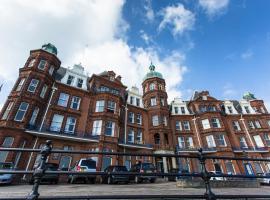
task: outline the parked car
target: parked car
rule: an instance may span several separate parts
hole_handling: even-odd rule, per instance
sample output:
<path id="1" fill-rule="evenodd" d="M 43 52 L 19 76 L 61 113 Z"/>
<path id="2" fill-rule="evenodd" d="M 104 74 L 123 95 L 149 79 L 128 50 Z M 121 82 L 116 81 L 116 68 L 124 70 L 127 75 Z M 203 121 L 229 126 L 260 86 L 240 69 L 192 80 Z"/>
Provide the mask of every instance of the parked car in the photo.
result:
<path id="1" fill-rule="evenodd" d="M 15 174 L 0 174 L 0 184 L 11 184 L 15 176 Z M 7 170 L 11 171 L 15 170 L 14 167 L 13 163 L 11 162 L 0 162 L 0 171 Z"/>
<path id="2" fill-rule="evenodd" d="M 96 161 L 90 158 L 83 158 L 81 159 L 75 163 L 75 166 L 71 168 L 71 171 L 80 172 L 96 172 Z M 72 184 L 79 181 L 83 181 L 85 183 L 89 183 L 87 182 L 94 183 L 95 183 L 96 179 L 96 175 L 77 174 L 76 174 L 72 175 L 69 175 L 68 178 L 68 183 L 70 183 Z"/>
<path id="3" fill-rule="evenodd" d="M 130 180 L 132 180 L 136 183 L 140 183 L 145 180 L 147 180 L 153 183 L 156 181 L 156 176 L 148 175 L 146 174 L 149 173 L 155 173 L 156 171 L 156 170 L 155 166 L 151 163 L 146 163 L 140 163 L 136 164 L 131 167 L 130 172 L 136 172 L 147 173 L 143 175 L 132 175 L 130 176 Z"/>
<path id="4" fill-rule="evenodd" d="M 192 177 L 190 176 L 168 176 L 168 181 L 175 181 L 179 179 L 180 179 L 184 180 L 183 179 L 187 180 L 188 179 L 192 179 Z M 180 170 L 180 172 L 178 168 L 173 168 L 169 170 L 169 173 L 178 173 L 185 174 L 189 174 L 191 173 L 187 170 Z"/>
<path id="5" fill-rule="evenodd" d="M 57 184 L 59 179 L 59 174 L 46 174 L 42 177 L 41 182 L 42 183 L 44 183 Z M 55 163 L 46 163 L 46 171 L 58 171 L 59 169 L 59 165 Z M 29 182 L 31 184 L 35 183 L 34 182 L 34 177 L 32 176 Z"/>
<path id="6" fill-rule="evenodd" d="M 220 171 L 209 171 L 208 173 L 211 175 L 222 175 L 224 174 Z M 227 179 L 224 177 L 211 177 L 210 180 L 214 180 L 223 181 Z"/>
<path id="7" fill-rule="evenodd" d="M 259 178 L 260 183 L 263 184 L 269 184 L 270 186 L 270 178 L 266 178 L 262 177 L 263 178 Z M 266 176 L 270 176 L 270 173 L 261 173 L 263 174 L 259 174 L 257 175 Z"/>
<path id="8" fill-rule="evenodd" d="M 102 177 L 102 182 L 105 183 L 111 184 L 116 183 L 122 182 L 128 184 L 129 182 L 129 176 L 125 175 L 111 175 L 109 174 Z M 110 166 L 105 169 L 104 172 L 109 172 L 107 173 L 116 172 L 114 173 L 121 172 L 128 172 L 127 168 L 125 167 L 127 166 L 122 166 L 117 165 L 113 166 Z"/>

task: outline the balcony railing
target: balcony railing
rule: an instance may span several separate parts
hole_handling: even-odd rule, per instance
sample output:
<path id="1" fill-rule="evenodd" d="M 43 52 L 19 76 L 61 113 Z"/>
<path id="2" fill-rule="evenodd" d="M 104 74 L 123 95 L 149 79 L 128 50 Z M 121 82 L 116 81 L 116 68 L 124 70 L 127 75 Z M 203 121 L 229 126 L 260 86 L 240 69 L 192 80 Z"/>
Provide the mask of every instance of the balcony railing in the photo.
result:
<path id="1" fill-rule="evenodd" d="M 153 148 L 153 145 L 149 144 L 146 144 L 142 142 L 128 142 L 130 141 L 125 142 L 124 139 L 119 139 L 119 144 L 126 145 L 135 146 L 140 147 Z"/>
<path id="2" fill-rule="evenodd" d="M 40 130 L 40 127 L 38 126 L 27 125 L 26 130 L 49 134 L 57 136 L 64 136 L 77 138 L 90 139 L 95 140 L 99 140 L 99 135 L 93 135 L 92 133 L 80 132 L 76 131 L 72 132 L 68 132 L 64 130 L 49 126 L 43 126 Z"/>
<path id="3" fill-rule="evenodd" d="M 179 152 L 198 152 L 198 148 L 194 147 L 180 147 L 178 144 L 176 147 L 176 151 Z M 218 148 L 214 147 L 209 148 L 211 147 L 204 147 L 202 148 L 204 152 L 215 152 L 218 150 L 216 149 Z"/>
<path id="4" fill-rule="evenodd" d="M 253 151 L 266 152 L 270 151 L 268 149 L 268 147 L 255 147 L 247 146 L 245 147 L 232 147 L 233 151 L 235 152 L 239 152 L 250 151 L 248 152 Z"/>

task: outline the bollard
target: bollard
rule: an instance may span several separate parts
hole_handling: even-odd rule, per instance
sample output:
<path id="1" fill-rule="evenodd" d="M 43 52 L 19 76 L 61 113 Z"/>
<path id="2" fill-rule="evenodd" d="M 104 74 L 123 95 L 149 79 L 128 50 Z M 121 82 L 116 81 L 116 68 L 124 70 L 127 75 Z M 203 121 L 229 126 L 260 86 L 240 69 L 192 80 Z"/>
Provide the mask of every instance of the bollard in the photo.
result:
<path id="1" fill-rule="evenodd" d="M 47 144 L 43 147 L 42 148 L 40 152 L 41 156 L 40 160 L 39 161 L 38 165 L 35 169 L 33 174 L 34 178 L 34 183 L 32 189 L 32 190 L 28 195 L 26 199 L 29 200 L 37 200 L 39 196 L 39 195 L 38 191 L 41 180 L 41 179 L 44 175 L 46 168 L 46 161 L 51 152 L 52 147 L 52 143 L 51 140 L 47 140 L 46 143 Z"/>
<path id="2" fill-rule="evenodd" d="M 204 157 L 202 148 L 200 148 L 199 150 L 198 148 L 199 155 L 199 159 L 201 166 L 201 172 L 202 178 L 204 182 L 206 191 L 204 195 L 205 195 L 206 200 L 216 200 L 216 197 L 214 193 L 212 192 L 210 184 L 210 180 L 211 176 L 209 176 L 209 174 L 206 168 L 205 163 L 206 158 Z"/>

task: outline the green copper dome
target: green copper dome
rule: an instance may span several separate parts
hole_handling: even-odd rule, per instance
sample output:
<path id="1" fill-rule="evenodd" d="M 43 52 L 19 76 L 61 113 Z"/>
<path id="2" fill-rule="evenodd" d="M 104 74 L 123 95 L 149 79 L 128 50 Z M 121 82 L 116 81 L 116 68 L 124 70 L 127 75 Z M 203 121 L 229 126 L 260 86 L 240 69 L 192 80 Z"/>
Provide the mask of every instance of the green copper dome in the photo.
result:
<path id="1" fill-rule="evenodd" d="M 155 77 L 163 79 L 163 78 L 162 74 L 156 71 L 155 70 L 155 66 L 151 63 L 149 67 L 149 71 L 150 70 L 145 76 L 143 79 L 144 82 L 146 79 L 147 79 Z"/>
<path id="2" fill-rule="evenodd" d="M 243 99 L 248 100 L 252 100 L 256 99 L 254 95 L 255 94 L 249 93 L 251 92 L 247 92 L 243 95 Z"/>
<path id="3" fill-rule="evenodd" d="M 42 49 L 50 53 L 57 55 L 57 49 L 53 44 L 49 43 L 42 45 Z"/>

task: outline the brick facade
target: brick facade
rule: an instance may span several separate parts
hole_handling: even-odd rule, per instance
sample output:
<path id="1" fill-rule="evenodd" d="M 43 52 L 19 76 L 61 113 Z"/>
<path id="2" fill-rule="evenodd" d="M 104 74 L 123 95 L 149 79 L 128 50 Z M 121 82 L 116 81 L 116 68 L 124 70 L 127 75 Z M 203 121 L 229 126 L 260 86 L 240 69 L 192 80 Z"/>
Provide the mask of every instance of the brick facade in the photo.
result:
<path id="1" fill-rule="evenodd" d="M 176 99 L 169 105 L 167 101 L 166 83 L 161 74 L 155 71 L 155 67 L 151 64 L 150 71 L 142 82 L 143 94 L 130 99 L 134 93 L 121 83 L 121 76 L 117 76 L 113 71 L 106 71 L 100 74 L 94 74 L 90 77 L 80 74 L 84 69 L 78 65 L 73 70 L 60 67 L 61 63 L 56 54 L 47 50 L 45 44 L 45 48 L 31 51 L 26 63 L 19 71 L 19 76 L 3 107 L 0 117 L 0 145 L 4 145 L 6 137 L 11 137 L 13 141 L 10 147 L 39 148 L 48 139 L 53 140 L 53 148 L 96 151 L 161 153 L 192 155 L 196 153 L 198 148 L 203 148 L 205 153 L 216 156 L 255 157 L 270 157 L 270 127 L 270 117 L 262 100 L 257 100 L 253 95 L 246 95 L 242 102 L 217 100 L 206 91 L 196 92 L 190 101 L 183 101 Z M 159 170 L 166 172 L 174 167 L 195 172 L 199 170 L 197 161 L 193 159 L 167 159 L 163 157 L 154 159 L 145 157 L 123 157 L 113 156 L 109 157 L 98 155 L 97 160 L 97 169 L 102 170 L 108 163 L 115 164 L 124 164 L 129 166 L 139 160 L 147 160 L 155 163 Z M 254 173 L 260 173 L 259 166 L 263 172 L 269 171 L 270 163 L 244 163 L 240 161 L 230 161 L 208 160 L 207 165 L 208 170 L 213 171 L 221 170 L 225 173 L 231 173 L 231 165 L 234 173 L 246 173 L 249 164 Z M 32 168 L 36 156 L 35 152 L 31 157 L 27 154 L 8 153 L 7 155 L 1 154 L 2 161 L 16 162 L 18 169 Z M 67 155 L 54 154 L 49 158 L 49 162 L 62 163 L 64 167 L 70 168 L 80 157 L 96 157 L 92 155 Z M 33 92 L 29 91 L 29 86 L 34 78 L 39 81 Z M 26 110 L 20 105 L 23 101 L 28 105 Z M 17 88 L 23 78 L 25 79 L 21 87 Z M 40 67 L 41 60 L 45 60 L 45 65 Z M 40 95 L 46 86 L 47 86 L 44 96 Z M 32 115 L 38 108 L 37 116 Z M 18 115 L 19 109 L 24 110 Z M 77 76 L 83 78 L 75 80 Z M 85 87 L 80 86 L 82 81 Z M 72 82 L 77 87 L 71 86 Z"/>

